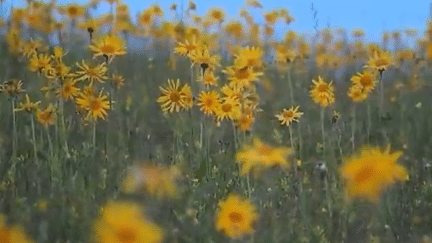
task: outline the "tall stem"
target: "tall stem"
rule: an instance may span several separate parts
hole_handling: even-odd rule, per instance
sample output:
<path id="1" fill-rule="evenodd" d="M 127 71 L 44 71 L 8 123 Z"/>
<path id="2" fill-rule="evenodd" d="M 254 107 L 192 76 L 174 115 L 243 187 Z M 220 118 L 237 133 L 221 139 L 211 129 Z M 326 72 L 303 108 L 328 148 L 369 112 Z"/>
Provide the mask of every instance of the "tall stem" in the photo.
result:
<path id="1" fill-rule="evenodd" d="M 356 122 L 356 105 L 354 104 L 352 108 L 352 132 L 351 137 L 352 147 L 353 151 L 355 147 L 355 138 Z"/>
<path id="2" fill-rule="evenodd" d="M 290 92 L 291 105 L 294 105 L 295 101 L 294 102 L 294 97 L 293 86 L 291 78 L 291 62 L 288 66 L 288 80 Z"/>
<path id="3" fill-rule="evenodd" d="M 292 126 L 291 125 L 287 128 L 289 129 L 290 141 L 291 147 L 294 148 L 294 144 L 293 135 Z"/>
<path id="4" fill-rule="evenodd" d="M 17 129 L 16 122 L 15 105 L 15 98 L 13 97 L 11 102 L 12 108 L 13 125 L 12 150 L 12 160 L 15 161 L 17 157 Z"/>
<path id="5" fill-rule="evenodd" d="M 33 114 L 30 114 L 31 120 L 32 137 L 33 146 L 34 158 L 34 163 L 39 166 L 38 163 L 37 148 L 35 134 L 35 130 L 34 119 Z"/>
<path id="6" fill-rule="evenodd" d="M 370 138 L 371 122 L 371 109 L 369 99 L 367 102 L 367 139 L 368 143 L 370 142 Z"/>
<path id="7" fill-rule="evenodd" d="M 382 77 L 382 70 L 380 73 L 380 81 L 379 79 L 380 85 L 380 104 L 379 109 L 380 109 L 379 111 L 380 119 L 381 121 L 384 115 L 384 87 Z"/>
<path id="8" fill-rule="evenodd" d="M 322 139 L 322 146 L 324 154 L 325 154 L 325 131 L 324 122 L 325 112 L 325 108 L 321 108 L 321 123 Z"/>
<path id="9" fill-rule="evenodd" d="M 92 136 L 93 150 L 93 156 L 95 160 L 96 156 L 96 120 L 94 120 L 93 123 L 93 132 Z"/>

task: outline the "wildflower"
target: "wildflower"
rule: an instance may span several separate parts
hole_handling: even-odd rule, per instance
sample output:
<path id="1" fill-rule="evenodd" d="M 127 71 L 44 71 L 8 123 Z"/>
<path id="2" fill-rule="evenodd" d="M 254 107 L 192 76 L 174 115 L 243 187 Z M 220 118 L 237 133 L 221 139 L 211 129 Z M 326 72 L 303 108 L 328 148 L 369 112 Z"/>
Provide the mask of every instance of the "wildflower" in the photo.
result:
<path id="1" fill-rule="evenodd" d="M 100 95 L 95 96 L 94 91 L 85 91 L 78 94 L 79 98 L 76 98 L 76 103 L 79 109 L 83 110 L 83 111 L 87 112 L 87 116 L 85 118 L 86 120 L 92 117 L 95 121 L 98 117 L 99 118 L 103 120 L 106 118 L 107 114 L 107 110 L 111 109 L 110 108 L 110 102 L 107 95 L 104 95 L 101 90 L 99 94 Z"/>
<path id="2" fill-rule="evenodd" d="M 235 124 L 238 129 L 243 132 L 247 131 L 251 131 L 253 123 L 254 123 L 254 117 L 251 115 L 244 113 L 242 113 L 239 118 L 235 120 Z"/>
<path id="3" fill-rule="evenodd" d="M 198 49 L 198 43 L 197 45 L 196 40 L 195 35 L 189 43 L 189 40 L 185 40 L 185 42 L 184 43 L 178 42 L 177 46 L 175 47 L 174 52 L 182 56 L 186 56 L 192 53 Z"/>
<path id="4" fill-rule="evenodd" d="M 225 14 L 223 10 L 219 8 L 212 8 L 208 10 L 207 16 L 208 20 L 215 23 L 219 23 L 223 22 L 225 18 Z"/>
<path id="5" fill-rule="evenodd" d="M 275 115 L 281 123 L 281 125 L 285 125 L 287 126 L 291 125 L 292 122 L 298 122 L 298 120 L 303 114 L 303 112 L 298 112 L 299 106 L 296 107 L 292 107 L 289 109 L 283 109 L 283 112 L 279 114 Z"/>
<path id="6" fill-rule="evenodd" d="M 322 106 L 322 107 L 326 107 L 334 103 L 335 102 L 334 93 L 334 88 L 332 82 L 329 83 L 325 82 L 319 75 L 318 80 L 319 81 L 312 80 L 313 84 L 311 90 L 310 89 L 310 94 L 314 102 Z"/>
<path id="7" fill-rule="evenodd" d="M 105 62 L 95 66 L 87 64 L 83 59 L 81 64 L 77 62 L 76 65 L 78 66 L 79 70 L 76 71 L 76 79 L 77 81 L 86 80 L 90 81 L 90 85 L 92 85 L 94 81 L 97 81 L 101 83 L 104 83 L 108 78 L 106 75 L 108 69 Z"/>
<path id="8" fill-rule="evenodd" d="M 74 75 L 70 72 L 71 68 L 62 62 L 56 62 L 56 63 L 47 67 L 45 71 L 45 75 L 49 80 L 53 80 L 58 79 L 64 80 L 65 78 L 73 76 Z"/>
<path id="9" fill-rule="evenodd" d="M 253 7 L 259 8 L 263 8 L 262 4 L 260 2 L 256 0 L 247 0 L 246 3 L 246 5 Z"/>
<path id="10" fill-rule="evenodd" d="M 191 52 L 189 56 L 192 62 L 192 65 L 198 64 L 202 69 L 204 73 L 207 69 L 214 70 L 215 67 L 219 65 L 220 56 L 216 55 L 211 55 L 207 47 L 203 47 L 205 48 L 200 48 L 192 53 Z"/>
<path id="11" fill-rule="evenodd" d="M 368 96 L 368 95 L 365 91 L 362 86 L 358 85 L 351 85 L 348 91 L 348 95 L 352 101 L 357 103 L 360 102 L 364 101 Z"/>
<path id="12" fill-rule="evenodd" d="M 370 92 L 375 89 L 375 88 L 377 81 L 374 73 L 368 70 L 366 70 L 361 73 L 357 73 L 357 75 L 353 76 L 351 79 L 353 85 L 359 85 L 363 88 L 366 93 Z"/>
<path id="13" fill-rule="evenodd" d="M 11 81 L 7 81 L 0 85 L 0 92 L 5 93 L 13 97 L 15 97 L 25 90 L 22 89 L 22 81 L 17 79 L 12 79 Z"/>
<path id="14" fill-rule="evenodd" d="M 40 73 L 45 72 L 50 69 L 51 65 L 51 58 L 48 54 L 44 54 L 42 53 L 40 54 L 36 54 L 31 57 L 29 61 L 29 67 L 30 71 L 37 72 L 40 74 Z"/>
<path id="15" fill-rule="evenodd" d="M 114 86 L 118 89 L 119 89 L 124 86 L 125 78 L 122 76 L 117 74 L 113 74 L 112 77 L 112 82 Z"/>
<path id="16" fill-rule="evenodd" d="M 236 156 L 236 160 L 240 161 L 241 167 L 240 175 L 244 175 L 251 172 L 251 170 L 255 169 L 259 170 L 263 168 L 267 168 L 275 166 L 287 167 L 289 164 L 287 157 L 293 153 L 292 149 L 284 147 L 280 147 L 274 148 L 267 144 L 262 142 L 259 138 L 255 138 L 252 146 L 246 144 L 241 150 L 237 152 Z"/>
<path id="17" fill-rule="evenodd" d="M 176 182 L 180 176 L 180 172 L 177 167 L 173 166 L 171 167 L 157 166 L 145 164 L 140 166 L 139 166 L 130 171 L 123 183 L 123 188 L 125 192 L 138 192 L 143 191 L 147 193 L 152 196 L 156 197 L 160 199 L 167 197 L 172 198 L 178 196 L 179 191 Z"/>
<path id="18" fill-rule="evenodd" d="M 25 102 L 19 102 L 18 107 L 16 110 L 17 111 L 24 111 L 29 112 L 29 113 L 37 110 L 38 109 L 38 105 L 41 103 L 40 101 L 36 102 L 32 102 L 28 94 L 26 94 L 25 97 Z"/>
<path id="19" fill-rule="evenodd" d="M 89 18 L 87 21 L 79 23 L 78 26 L 79 28 L 84 30 L 88 32 L 90 36 L 90 39 L 92 39 L 93 35 L 93 33 L 98 31 L 100 26 L 100 24 L 97 20 Z"/>
<path id="20" fill-rule="evenodd" d="M 41 40 L 33 40 L 31 39 L 30 41 L 23 43 L 22 47 L 21 48 L 21 53 L 28 58 L 38 53 L 36 52 L 43 47 L 43 44 Z"/>
<path id="21" fill-rule="evenodd" d="M 215 112 L 216 118 L 220 121 L 227 119 L 234 120 L 240 117 L 241 114 L 240 103 L 238 99 L 224 99 L 219 105 L 216 109 Z"/>
<path id="22" fill-rule="evenodd" d="M 16 225 L 7 225 L 6 221 L 6 217 L 4 214 L 0 214 L 0 242 L 11 243 L 33 243 L 34 241 L 30 239 L 30 238 L 22 226 Z"/>
<path id="23" fill-rule="evenodd" d="M 234 86 L 224 85 L 221 89 L 222 94 L 226 97 L 221 98 L 224 99 L 229 99 L 238 100 L 240 101 L 243 97 L 242 89 L 239 88 Z"/>
<path id="24" fill-rule="evenodd" d="M 185 85 L 180 89 L 180 81 L 178 78 L 176 81 L 168 79 L 168 88 L 159 87 L 162 94 L 157 100 L 158 103 L 161 103 L 161 108 L 164 113 L 168 112 L 170 113 L 174 111 L 179 113 L 180 108 L 189 109 L 192 105 L 192 94 L 189 86 Z"/>
<path id="25" fill-rule="evenodd" d="M 60 8 L 60 12 L 67 15 L 70 19 L 74 19 L 83 16 L 85 12 L 85 10 L 84 6 L 79 5 L 75 4 L 71 4 L 67 6 L 65 6 Z"/>
<path id="26" fill-rule="evenodd" d="M 214 76 L 214 72 L 212 71 L 208 71 L 201 75 L 202 76 L 198 77 L 198 81 L 203 83 L 204 85 L 208 87 L 211 86 L 216 86 L 218 85 L 218 81 L 219 77 Z"/>
<path id="27" fill-rule="evenodd" d="M 75 87 L 77 80 L 73 79 L 74 78 L 70 78 L 63 82 L 62 83 L 61 87 L 57 90 L 57 93 L 58 97 L 64 100 L 74 99 L 74 97 L 78 95 L 79 92 L 79 88 Z"/>
<path id="28" fill-rule="evenodd" d="M 332 124 L 336 124 L 339 120 L 341 116 L 340 112 L 334 110 L 332 113 Z"/>
<path id="29" fill-rule="evenodd" d="M 54 124 L 55 123 L 56 115 L 56 108 L 51 104 L 49 104 L 44 110 L 38 109 L 36 113 L 36 117 L 39 122 L 40 123 L 45 127 L 47 127 Z"/>
<path id="30" fill-rule="evenodd" d="M 199 94 L 198 99 L 198 107 L 199 105 L 201 111 L 206 115 L 211 115 L 215 113 L 220 104 L 220 100 L 219 93 L 215 91 L 203 91 Z"/>
<path id="31" fill-rule="evenodd" d="M 361 149 L 360 153 L 347 158 L 346 159 L 340 171 L 341 176 L 346 180 L 346 192 L 348 197 L 353 198 L 359 197 L 368 199 L 377 203 L 382 192 L 397 181 L 401 181 L 407 178 L 407 170 L 403 166 L 396 164 L 397 159 L 402 155 L 401 151 L 390 154 L 390 146 L 383 152 L 378 148 L 366 146 Z"/>
<path id="32" fill-rule="evenodd" d="M 103 211 L 94 224 L 93 228 L 96 242 L 101 243 L 115 242 L 122 243 L 155 243 L 162 242 L 163 238 L 163 230 L 156 224 L 143 217 L 143 211 L 138 204 L 130 202 L 110 202 L 103 207 Z"/>
<path id="33" fill-rule="evenodd" d="M 196 10 L 196 5 L 193 1 L 189 1 L 188 4 L 188 11 L 191 10 Z"/>
<path id="34" fill-rule="evenodd" d="M 219 203 L 219 208 L 216 214 L 216 229 L 223 232 L 225 236 L 235 239 L 241 239 L 243 236 L 253 234 L 253 225 L 258 217 L 258 213 L 256 212 L 256 208 L 251 202 L 246 199 L 243 199 L 239 196 L 235 194 L 230 194 L 227 199 Z"/>
<path id="35" fill-rule="evenodd" d="M 263 75 L 263 73 L 261 72 L 255 72 L 252 68 L 247 66 L 243 68 L 236 68 L 232 66 L 227 68 L 222 71 L 228 75 L 228 79 L 230 82 L 230 86 L 233 86 L 242 89 L 249 89 L 251 86 L 252 82 L 257 81 L 259 77 Z"/>
<path id="36" fill-rule="evenodd" d="M 106 35 L 93 42 L 94 43 L 88 47 L 94 52 L 94 57 L 100 56 L 104 56 L 109 63 L 115 56 L 125 55 L 126 53 L 126 45 L 123 40 L 119 37 L 114 35 Z"/>
<path id="37" fill-rule="evenodd" d="M 389 52 L 381 50 L 379 50 L 373 52 L 373 57 L 370 57 L 368 62 L 365 66 L 376 70 L 380 72 L 381 73 L 386 70 L 389 66 L 393 64 L 392 56 Z"/>
<path id="38" fill-rule="evenodd" d="M 274 10 L 270 12 L 269 12 L 264 15 L 264 19 L 265 19 L 267 25 L 273 25 L 275 24 L 279 17 L 279 12 L 275 10 Z"/>
<path id="39" fill-rule="evenodd" d="M 256 47 L 246 47 L 242 49 L 241 49 L 239 53 L 236 56 L 236 58 L 234 62 L 234 66 L 237 68 L 241 69 L 247 66 L 250 67 L 254 68 L 258 68 L 262 66 L 262 57 L 264 53 L 263 52 L 260 48 Z"/>

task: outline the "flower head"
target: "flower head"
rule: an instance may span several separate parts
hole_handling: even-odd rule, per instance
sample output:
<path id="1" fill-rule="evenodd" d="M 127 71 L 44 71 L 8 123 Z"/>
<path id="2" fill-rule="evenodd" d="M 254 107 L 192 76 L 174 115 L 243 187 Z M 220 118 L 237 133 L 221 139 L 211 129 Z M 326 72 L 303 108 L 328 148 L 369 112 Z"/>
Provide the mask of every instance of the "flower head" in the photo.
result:
<path id="1" fill-rule="evenodd" d="M 298 120 L 303 114 L 303 112 L 301 112 L 297 109 L 299 109 L 299 106 L 295 107 L 291 107 L 290 109 L 283 109 L 283 110 L 280 114 L 274 115 L 277 117 L 281 124 L 282 125 L 290 126 L 292 122 L 298 122 Z"/>
<path id="2" fill-rule="evenodd" d="M 253 227 L 254 222 L 256 221 L 259 215 L 258 214 L 255 206 L 251 202 L 246 199 L 243 199 L 239 196 L 235 194 L 230 194 L 227 199 L 219 203 L 219 209 L 216 214 L 216 229 L 223 232 L 225 236 L 235 239 L 241 239 L 243 236 L 252 234 L 254 232 Z"/>
<path id="3" fill-rule="evenodd" d="M 29 112 L 29 113 L 37 110 L 40 103 L 40 101 L 34 102 L 31 101 L 29 96 L 27 93 L 25 96 L 25 101 L 23 102 L 19 102 L 18 107 L 16 110 L 17 111 L 24 111 Z"/>
<path id="4" fill-rule="evenodd" d="M 322 106 L 322 107 L 326 107 L 334 103 L 335 102 L 334 93 L 334 87 L 331 81 L 330 83 L 325 82 L 319 75 L 318 80 L 319 81 L 312 80 L 313 84 L 311 89 L 310 92 L 309 92 L 314 102 Z"/>
<path id="5" fill-rule="evenodd" d="M 368 70 L 366 70 L 361 73 L 357 73 L 357 75 L 353 76 L 351 79 L 353 85 L 360 85 L 364 90 L 364 91 L 369 93 L 370 92 L 374 90 L 377 82 L 376 77 L 376 75 L 372 72 Z"/>
<path id="6" fill-rule="evenodd" d="M 389 66 L 393 64 L 393 59 L 391 54 L 389 53 L 391 52 L 380 50 L 378 50 L 373 52 L 373 56 L 371 57 L 370 58 L 366 66 L 364 67 L 368 67 L 376 70 L 380 72 L 381 73 L 386 70 Z"/>
<path id="7" fill-rule="evenodd" d="M 220 100 L 219 93 L 216 91 L 203 91 L 199 94 L 198 99 L 198 105 L 203 113 L 207 115 L 213 115 L 216 111 L 216 110 L 220 105 Z"/>
<path id="8" fill-rule="evenodd" d="M 49 104 L 44 110 L 38 109 L 36 113 L 36 117 L 39 122 L 40 123 L 45 127 L 47 127 L 54 124 L 55 123 L 56 115 L 56 108 L 51 104 Z"/>
<path id="9" fill-rule="evenodd" d="M 190 89 L 190 86 L 185 84 L 181 89 L 180 86 L 180 81 L 178 78 L 176 81 L 168 79 L 168 87 L 164 88 L 159 86 L 161 92 L 161 96 L 157 100 L 158 103 L 160 103 L 163 112 L 168 113 L 174 112 L 179 112 L 181 108 L 188 109 L 192 107 L 193 103 L 192 93 Z"/>
<path id="10" fill-rule="evenodd" d="M 97 40 L 91 45 L 89 47 L 94 53 L 94 57 L 100 56 L 104 56 L 108 62 L 112 60 L 115 56 L 125 55 L 126 53 L 126 45 L 124 41 L 118 36 L 114 35 L 107 35 L 102 37 Z"/>

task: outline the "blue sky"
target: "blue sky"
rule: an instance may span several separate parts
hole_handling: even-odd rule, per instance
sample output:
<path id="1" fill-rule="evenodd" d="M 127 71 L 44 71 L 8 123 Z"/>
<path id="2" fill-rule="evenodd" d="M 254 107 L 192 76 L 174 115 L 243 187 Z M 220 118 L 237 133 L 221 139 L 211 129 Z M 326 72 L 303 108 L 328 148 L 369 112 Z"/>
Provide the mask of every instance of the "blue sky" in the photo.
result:
<path id="1" fill-rule="evenodd" d="M 268 11 L 282 6 L 287 8 L 296 20 L 290 27 L 294 30 L 302 32 L 313 32 L 315 23 L 314 17 L 314 10 L 317 11 L 318 27 L 321 28 L 326 27 L 329 22 L 331 27 L 342 27 L 350 30 L 354 28 L 363 28 L 367 33 L 368 40 L 374 41 L 378 40 L 383 30 L 393 30 L 397 29 L 402 30 L 406 27 L 418 28 L 420 34 L 422 34 L 430 11 L 430 0 L 395 1 L 385 0 L 364 0 L 360 1 L 342 0 L 280 0 L 266 1 L 262 0 L 260 1 L 264 6 L 264 10 Z M 230 19 L 238 18 L 238 14 L 245 1 L 241 0 L 232 0 L 204 1 L 196 0 L 198 14 L 204 14 L 211 7 L 222 7 L 226 12 Z M 133 16 L 139 11 L 147 7 L 152 3 L 159 3 L 166 11 L 174 1 L 180 6 L 182 1 L 165 0 L 161 1 L 123 0 L 123 2 L 129 5 Z M 23 5 L 25 0 L 7 0 L 4 5 L 8 9 L 13 1 L 15 6 Z M 262 16 L 260 10 L 253 10 L 254 16 Z M 102 11 L 107 11 L 108 7 L 106 3 L 101 4 Z M 73 1 L 63 1 L 59 0 L 58 4 L 66 4 Z M 84 0 L 78 0 L 74 2 L 84 3 Z M 184 4 L 187 5 L 188 0 L 184 0 Z"/>

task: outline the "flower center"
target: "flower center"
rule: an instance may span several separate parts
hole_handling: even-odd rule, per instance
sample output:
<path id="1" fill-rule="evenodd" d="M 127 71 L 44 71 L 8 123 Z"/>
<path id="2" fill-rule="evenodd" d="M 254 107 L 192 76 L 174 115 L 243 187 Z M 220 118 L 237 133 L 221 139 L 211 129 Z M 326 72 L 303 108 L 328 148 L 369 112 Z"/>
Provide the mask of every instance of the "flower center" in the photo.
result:
<path id="1" fill-rule="evenodd" d="M 122 229 L 116 232 L 116 234 L 120 242 L 125 243 L 130 243 L 135 242 L 137 237 L 135 231 L 134 233 L 131 229 L 125 228 Z"/>
<path id="2" fill-rule="evenodd" d="M 355 176 L 355 181 L 359 183 L 363 182 L 367 180 L 373 176 L 374 171 L 373 167 L 369 166 L 364 166 Z"/>
<path id="3" fill-rule="evenodd" d="M 100 47 L 100 51 L 105 54 L 110 55 L 114 54 L 115 53 L 115 49 L 117 49 L 112 45 L 111 45 L 107 44 L 109 45 L 104 45 Z"/>
<path id="4" fill-rule="evenodd" d="M 321 92 L 326 92 L 327 90 L 327 84 L 320 84 L 317 89 L 319 91 L 317 92 L 323 93 Z"/>
<path id="5" fill-rule="evenodd" d="M 360 82 L 363 87 L 367 87 L 371 85 L 372 83 L 372 77 L 368 75 L 364 75 L 360 80 Z"/>
<path id="6" fill-rule="evenodd" d="M 230 221 L 237 224 L 238 223 L 240 223 L 243 219 L 243 217 L 240 213 L 236 212 L 231 212 L 228 217 L 229 217 Z"/>
<path id="7" fill-rule="evenodd" d="M 225 104 L 223 105 L 222 106 L 222 110 L 223 112 L 227 112 L 231 111 L 232 107 L 232 105 L 230 104 Z"/>
<path id="8" fill-rule="evenodd" d="M 284 112 L 283 116 L 285 117 L 283 118 L 289 119 L 293 118 L 294 114 L 293 112 L 289 110 L 289 111 Z"/>
<path id="9" fill-rule="evenodd" d="M 239 69 L 236 71 L 236 78 L 241 80 L 244 79 L 248 79 L 250 76 L 249 70 L 247 66 L 246 67 Z"/>
<path id="10" fill-rule="evenodd" d="M 181 99 L 180 94 L 178 91 L 172 91 L 169 97 L 170 97 L 171 102 L 176 103 L 178 103 L 180 100 Z"/>
<path id="11" fill-rule="evenodd" d="M 93 99 L 90 103 L 90 106 L 91 110 L 95 111 L 101 109 L 102 107 L 100 103 L 97 99 Z"/>
<path id="12" fill-rule="evenodd" d="M 260 145 L 257 149 L 258 153 L 262 155 L 267 155 L 271 152 L 272 148 L 269 146 L 265 144 Z"/>

